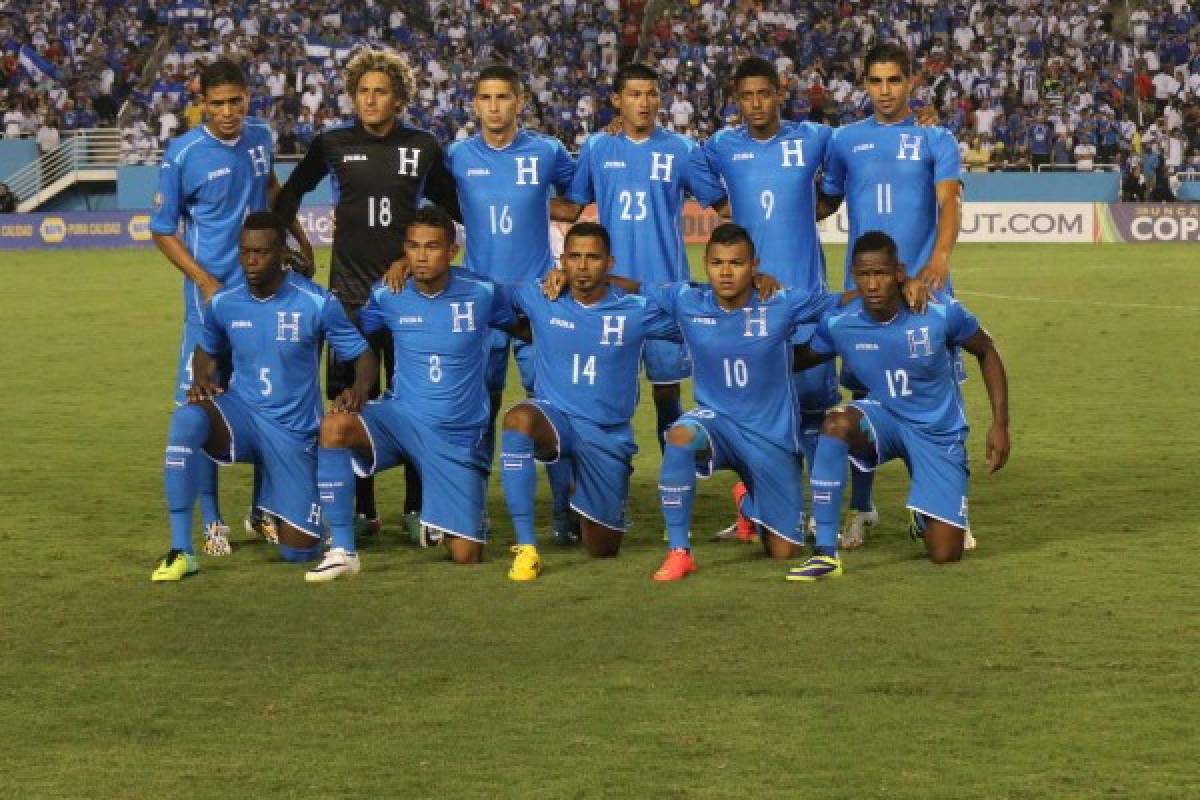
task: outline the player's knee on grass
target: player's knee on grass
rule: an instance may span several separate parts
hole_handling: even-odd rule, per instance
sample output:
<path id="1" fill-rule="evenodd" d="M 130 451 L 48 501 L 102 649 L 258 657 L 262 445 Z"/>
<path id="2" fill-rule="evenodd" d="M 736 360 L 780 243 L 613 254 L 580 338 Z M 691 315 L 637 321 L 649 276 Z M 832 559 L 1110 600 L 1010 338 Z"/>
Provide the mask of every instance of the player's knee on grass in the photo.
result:
<path id="1" fill-rule="evenodd" d="M 821 426 L 821 434 L 844 441 L 849 442 L 858 428 L 858 420 L 850 410 L 845 408 L 837 408 L 827 412 Z"/>
<path id="2" fill-rule="evenodd" d="M 621 532 L 588 519 L 581 519 L 581 532 L 583 541 L 589 555 L 595 558 L 610 558 L 618 555 L 623 536 Z"/>
<path id="3" fill-rule="evenodd" d="M 321 543 L 318 538 L 281 520 L 276 529 L 279 544 L 282 552 L 282 545 L 299 550 L 307 550 L 314 546 L 319 548 Z"/>
<path id="4" fill-rule="evenodd" d="M 763 530 L 761 538 L 762 545 L 766 554 L 773 559 L 782 560 L 794 559 L 800 555 L 801 547 L 794 543 L 770 531 Z"/>
<path id="5" fill-rule="evenodd" d="M 443 537 L 443 541 L 452 561 L 457 564 L 476 564 L 482 561 L 484 544 L 479 542 L 448 534 Z"/>
<path id="6" fill-rule="evenodd" d="M 666 434 L 666 443 L 669 445 L 691 450 L 697 439 L 696 431 L 692 426 L 684 424 L 677 424 L 669 428 Z"/>
<path id="7" fill-rule="evenodd" d="M 932 562 L 936 564 L 943 564 L 961 561 L 963 553 L 963 530 L 948 523 L 925 516 L 924 518 L 925 528 L 923 536 L 927 551 Z"/>
<path id="8" fill-rule="evenodd" d="M 503 421 L 503 430 L 526 436 L 533 442 L 536 458 L 545 461 L 553 461 L 559 457 L 555 447 L 555 436 L 552 428 L 544 415 L 533 405 L 522 403 L 512 407 L 505 413 Z"/>

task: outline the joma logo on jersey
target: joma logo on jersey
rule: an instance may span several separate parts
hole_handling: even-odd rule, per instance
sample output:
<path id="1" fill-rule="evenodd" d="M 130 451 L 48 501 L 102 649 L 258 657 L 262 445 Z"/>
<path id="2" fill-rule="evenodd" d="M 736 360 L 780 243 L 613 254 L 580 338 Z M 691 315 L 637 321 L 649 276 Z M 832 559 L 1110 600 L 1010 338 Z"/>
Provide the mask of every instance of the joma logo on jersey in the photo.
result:
<path id="1" fill-rule="evenodd" d="M 397 174 L 410 177 L 417 177 L 421 150 L 417 148 L 398 147 L 398 163 Z"/>
<path id="2" fill-rule="evenodd" d="M 925 356 L 930 356 L 933 354 L 929 331 L 929 327 L 921 326 L 918 331 L 913 329 L 907 329 L 906 332 L 910 353 L 910 358 L 919 358 Z"/>
<path id="3" fill-rule="evenodd" d="M 369 159 L 366 154 L 354 153 L 350 154 L 344 154 L 343 159 L 343 163 L 352 162 L 367 162 Z"/>
<path id="4" fill-rule="evenodd" d="M 920 161 L 920 150 L 921 138 L 914 134 L 901 133 L 900 136 L 900 148 L 897 157 L 898 160 L 909 160 Z"/>
<path id="5" fill-rule="evenodd" d="M 466 172 L 466 177 L 483 177 L 490 176 L 490 170 L 486 168 L 469 168 Z"/>
<path id="6" fill-rule="evenodd" d="M 626 162 L 617 160 L 612 160 L 608 161 L 605 161 L 602 166 L 603 169 L 623 169 L 627 167 Z"/>
<path id="7" fill-rule="evenodd" d="M 625 325 L 626 315 L 602 315 L 602 332 L 600 344 L 605 345 L 623 346 L 623 336 Z M 610 337 L 615 337 L 615 340 L 610 340 Z"/>
<path id="8" fill-rule="evenodd" d="M 556 317 L 552 317 L 549 322 L 550 325 L 566 329 L 573 330 L 575 329 L 573 322 Z"/>
<path id="9" fill-rule="evenodd" d="M 253 329 L 253 323 L 249 320 L 233 320 L 231 323 L 231 329 Z"/>
<path id="10" fill-rule="evenodd" d="M 690 321 L 695 324 L 714 326 L 718 324 L 716 318 L 706 317 L 692 317 Z"/>
<path id="11" fill-rule="evenodd" d="M 452 331 L 455 333 L 476 331 L 473 311 L 474 307 L 474 301 L 467 301 L 463 303 L 455 302 L 451 303 L 451 313 Z"/>
<path id="12" fill-rule="evenodd" d="M 207 181 L 211 181 L 224 176 L 230 175 L 233 171 L 227 166 L 209 172 L 207 176 Z"/>
<path id="13" fill-rule="evenodd" d="M 864 143 L 856 145 L 852 148 L 852 152 L 855 153 L 873 150 L 875 146 L 873 143 Z"/>
<path id="14" fill-rule="evenodd" d="M 855 344 L 855 351 L 878 351 L 879 347 L 877 343 L 869 342 L 860 342 Z"/>
<path id="15" fill-rule="evenodd" d="M 731 161 L 735 161 L 753 160 L 755 156 L 754 157 L 754 153 L 742 152 L 733 154 Z"/>
<path id="16" fill-rule="evenodd" d="M 765 337 L 768 335 L 767 320 L 767 308 L 763 305 L 756 308 L 752 308 L 748 307 L 744 308 L 745 320 L 745 328 L 744 337 Z"/>
<path id="17" fill-rule="evenodd" d="M 277 334 L 276 341 L 284 341 L 299 342 L 301 312 L 289 312 L 279 311 L 277 314 Z M 290 315 L 290 322 L 288 318 Z"/>
<path id="18" fill-rule="evenodd" d="M 528 157 L 521 156 L 515 157 L 516 177 L 516 185 L 538 185 L 538 174 L 537 169 L 538 157 L 534 156 Z"/>

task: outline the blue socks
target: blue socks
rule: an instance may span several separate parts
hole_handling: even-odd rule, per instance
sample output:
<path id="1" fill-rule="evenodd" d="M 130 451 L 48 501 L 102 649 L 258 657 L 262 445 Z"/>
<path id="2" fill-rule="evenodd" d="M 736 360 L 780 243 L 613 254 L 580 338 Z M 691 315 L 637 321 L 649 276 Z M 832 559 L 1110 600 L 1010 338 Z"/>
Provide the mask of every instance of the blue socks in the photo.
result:
<path id="1" fill-rule="evenodd" d="M 353 527 L 353 511 L 355 478 L 352 466 L 352 455 L 349 448 L 332 448 L 318 447 L 317 486 L 322 513 L 331 533 L 333 548 L 342 548 L 349 553 L 357 552 Z"/>
<path id="2" fill-rule="evenodd" d="M 837 557 L 837 534 L 846 477 L 849 449 L 848 444 L 840 439 L 822 434 L 818 439 L 815 457 L 810 469 L 810 483 L 812 495 L 812 511 L 816 524 L 816 549 L 816 554 Z"/>
<path id="3" fill-rule="evenodd" d="M 193 507 L 205 473 L 211 475 L 214 483 L 216 466 L 202 450 L 209 435 L 209 422 L 206 412 L 198 406 L 186 405 L 175 410 L 170 421 L 164 466 L 164 486 L 170 518 L 172 549 L 192 553 L 192 525 Z"/>
<path id="4" fill-rule="evenodd" d="M 506 430 L 502 432 L 500 462 L 501 482 L 518 545 L 536 545 L 534 522 L 537 476 L 534 458 L 534 444 L 531 438 L 520 432 Z"/>
<path id="5" fill-rule="evenodd" d="M 572 474 L 572 466 L 570 462 L 561 458 L 552 464 L 547 464 L 545 468 L 552 495 L 553 507 L 553 513 L 556 518 L 570 513 L 570 505 Z"/>
<path id="6" fill-rule="evenodd" d="M 866 512 L 873 510 L 873 493 L 874 471 L 864 472 L 851 468 L 851 509 Z"/>
<path id="7" fill-rule="evenodd" d="M 669 548 L 674 549 L 690 549 L 689 530 L 696 485 L 695 452 L 692 448 L 665 445 L 659 480 L 660 500 L 663 514 L 667 527 Z"/>
<path id="8" fill-rule="evenodd" d="M 667 401 L 661 401 L 656 396 L 655 403 L 657 431 L 657 438 L 661 451 L 665 452 L 665 437 L 667 430 L 682 416 L 683 412 L 681 399 L 677 397 Z"/>

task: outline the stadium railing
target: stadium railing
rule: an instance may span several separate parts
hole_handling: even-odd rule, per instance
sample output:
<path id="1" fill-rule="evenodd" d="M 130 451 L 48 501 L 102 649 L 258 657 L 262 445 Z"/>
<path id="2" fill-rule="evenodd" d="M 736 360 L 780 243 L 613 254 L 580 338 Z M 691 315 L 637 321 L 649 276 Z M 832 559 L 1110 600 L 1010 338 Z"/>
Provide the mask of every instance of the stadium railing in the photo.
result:
<path id="1" fill-rule="evenodd" d="M 1047 164 L 1039 165 L 1037 169 L 1038 173 L 1055 171 L 1086 172 L 1107 171 L 1116 172 L 1120 172 L 1120 165 L 1113 163 L 1096 163 L 1089 169 L 1080 169 L 1077 164 Z"/>
<path id="2" fill-rule="evenodd" d="M 99 128 L 80 131 L 62 141 L 58 148 L 40 157 L 4 180 L 18 200 L 18 212 L 27 212 L 35 210 L 44 203 L 76 183 L 86 181 L 115 181 L 121 158 L 121 132 L 113 128 Z"/>

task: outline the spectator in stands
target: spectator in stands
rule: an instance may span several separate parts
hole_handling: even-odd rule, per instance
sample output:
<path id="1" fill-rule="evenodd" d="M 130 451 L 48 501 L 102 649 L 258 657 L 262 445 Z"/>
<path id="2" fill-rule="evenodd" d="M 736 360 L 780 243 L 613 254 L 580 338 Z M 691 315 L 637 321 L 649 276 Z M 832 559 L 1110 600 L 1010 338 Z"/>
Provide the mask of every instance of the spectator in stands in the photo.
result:
<path id="1" fill-rule="evenodd" d="M 1135 161 L 1130 164 L 1123 177 L 1121 186 L 1122 200 L 1126 202 L 1144 202 L 1146 195 L 1146 183 L 1139 164 Z"/>
<path id="2" fill-rule="evenodd" d="M 1071 139 L 1065 131 L 1058 134 L 1053 145 L 1051 161 L 1055 166 L 1063 166 L 1073 164 Z"/>
<path id="3" fill-rule="evenodd" d="M 0 213 L 14 213 L 17 208 L 16 196 L 11 192 L 7 184 L 0 182 Z"/>
<path id="4" fill-rule="evenodd" d="M 60 132 L 56 126 L 56 120 L 48 113 L 36 132 L 35 137 L 40 155 L 44 155 L 57 149 L 61 142 Z"/>
<path id="5" fill-rule="evenodd" d="M 1073 152 L 1075 164 L 1078 171 L 1093 171 L 1097 149 L 1089 140 L 1081 138 L 1075 146 Z"/>

